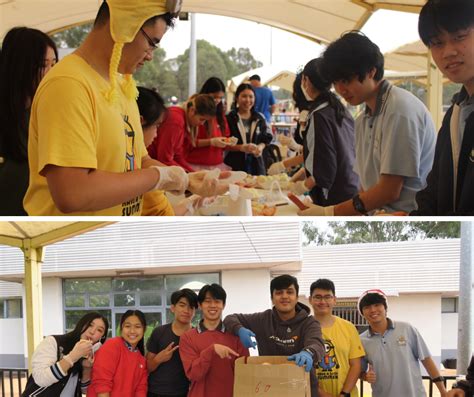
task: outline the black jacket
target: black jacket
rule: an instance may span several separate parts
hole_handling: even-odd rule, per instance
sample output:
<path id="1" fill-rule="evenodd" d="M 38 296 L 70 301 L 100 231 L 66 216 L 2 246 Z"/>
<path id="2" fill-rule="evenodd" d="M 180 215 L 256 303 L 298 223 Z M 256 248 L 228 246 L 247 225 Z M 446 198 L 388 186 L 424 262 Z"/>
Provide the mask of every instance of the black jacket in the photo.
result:
<path id="1" fill-rule="evenodd" d="M 253 143 L 257 145 L 263 143 L 266 145 L 272 141 L 273 135 L 268 131 L 266 121 L 263 115 L 254 111 L 253 111 L 251 116 L 252 124 L 255 123 L 255 131 L 250 142 L 246 143 Z M 245 163 L 246 153 L 238 151 L 228 151 L 225 156 L 224 162 L 235 171 L 247 171 Z M 237 145 L 244 144 L 238 127 L 239 116 L 236 110 L 232 110 L 227 116 L 228 125 L 232 136 L 238 139 Z M 251 168 L 250 173 L 254 175 L 266 175 L 266 171 L 262 155 L 259 157 L 255 157 L 252 155 L 246 155 L 251 157 Z"/>
<path id="2" fill-rule="evenodd" d="M 454 171 L 450 130 L 450 122 L 453 111 L 453 105 L 445 115 L 437 140 L 433 165 L 432 169 L 427 178 L 427 187 L 416 194 L 416 200 L 419 208 L 409 215 L 474 215 L 474 111 L 470 114 L 466 122 L 459 158 L 459 163 L 457 177 L 456 198 L 454 203 Z M 467 97 L 467 91 L 463 88 L 459 94 L 456 102 L 459 103 Z"/>
<path id="3" fill-rule="evenodd" d="M 58 397 L 66 385 L 70 377 L 74 373 L 78 373 L 78 380 L 75 392 L 74 397 L 82 397 L 81 388 L 82 366 L 80 359 L 68 372 L 66 376 L 59 380 L 55 383 L 47 387 L 41 387 L 36 384 L 32 375 L 29 376 L 26 387 L 21 396 L 22 397 L 36 396 L 41 397 Z M 74 341 L 64 335 L 54 335 L 57 345 L 57 362 L 61 360 L 63 356 L 68 354 L 73 348 L 77 340 Z"/>

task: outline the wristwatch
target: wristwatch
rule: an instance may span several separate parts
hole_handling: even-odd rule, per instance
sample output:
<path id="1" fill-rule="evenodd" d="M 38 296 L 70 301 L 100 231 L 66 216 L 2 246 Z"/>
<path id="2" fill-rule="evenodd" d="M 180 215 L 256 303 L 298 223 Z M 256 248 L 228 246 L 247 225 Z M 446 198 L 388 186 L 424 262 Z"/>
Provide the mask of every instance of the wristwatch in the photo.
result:
<path id="1" fill-rule="evenodd" d="M 435 383 L 440 382 L 444 382 L 445 380 L 446 379 L 442 376 L 438 376 L 438 377 L 432 379 L 432 382 Z"/>
<path id="2" fill-rule="evenodd" d="M 355 210 L 356 211 L 361 214 L 363 215 L 367 215 L 367 211 L 364 204 L 359 195 L 358 193 L 357 195 L 352 198 L 352 203 Z"/>
<path id="3" fill-rule="evenodd" d="M 339 396 L 342 397 L 340 396 L 345 397 L 351 397 L 351 393 L 349 392 L 347 392 L 341 391 Z"/>

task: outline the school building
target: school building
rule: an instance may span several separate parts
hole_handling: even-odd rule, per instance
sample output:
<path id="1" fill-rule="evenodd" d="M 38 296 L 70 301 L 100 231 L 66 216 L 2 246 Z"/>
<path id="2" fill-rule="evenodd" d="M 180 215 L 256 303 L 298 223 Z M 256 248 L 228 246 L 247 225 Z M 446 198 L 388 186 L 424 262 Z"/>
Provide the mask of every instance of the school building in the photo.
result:
<path id="1" fill-rule="evenodd" d="M 174 290 L 186 287 L 197 290 L 206 283 L 219 282 L 228 293 L 225 313 L 261 311 L 271 307 L 269 284 L 272 277 L 285 273 L 295 274 L 300 284 L 300 301 L 307 303 L 310 284 L 318 278 L 330 278 L 335 282 L 338 301 L 336 312 L 363 329 L 366 323 L 357 312 L 356 301 L 361 292 L 371 288 L 380 288 L 388 294 L 388 317 L 409 322 L 418 328 L 425 339 L 435 360 L 439 362 L 447 358 L 456 358 L 457 334 L 457 304 L 459 284 L 460 239 L 302 247 L 301 226 L 298 221 L 213 221 L 139 221 L 121 221 L 46 247 L 42 270 L 43 294 L 43 335 L 59 334 L 71 329 L 85 311 L 100 311 L 107 315 L 111 324 L 110 335 L 115 335 L 120 315 L 129 309 L 138 308 L 146 313 L 148 323 L 152 326 L 170 321 L 169 298 Z M 23 253 L 17 248 L 0 245 L 0 368 L 23 368 L 27 366 L 27 352 Z"/>

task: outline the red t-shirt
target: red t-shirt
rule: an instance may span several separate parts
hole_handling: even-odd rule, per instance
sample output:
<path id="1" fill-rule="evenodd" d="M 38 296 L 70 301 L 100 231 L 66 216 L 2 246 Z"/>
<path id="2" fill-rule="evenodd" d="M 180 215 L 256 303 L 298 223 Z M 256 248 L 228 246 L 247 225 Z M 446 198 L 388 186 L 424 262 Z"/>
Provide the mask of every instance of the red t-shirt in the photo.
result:
<path id="1" fill-rule="evenodd" d="M 147 393 L 147 375 L 146 361 L 142 354 L 138 351 L 130 351 L 126 345 L 124 339 L 120 337 L 115 337 L 108 340 L 96 353 L 91 375 L 91 383 L 88 387 L 87 392 L 87 397 L 95 397 L 100 393 L 110 393 L 110 397 L 121 397 L 125 396 L 146 397 Z"/>
<path id="2" fill-rule="evenodd" d="M 234 364 L 237 357 L 230 359 L 221 359 L 214 351 L 214 344 L 220 344 L 228 346 L 242 356 L 249 356 L 248 350 L 244 348 L 237 336 L 220 330 L 204 330 L 200 332 L 196 329 L 192 329 L 181 336 L 179 348 L 180 355 L 186 375 L 191 382 L 191 386 L 187 397 L 232 397 L 233 393 L 234 373 Z"/>
<path id="3" fill-rule="evenodd" d="M 185 157 L 187 162 L 193 164 L 211 166 L 223 163 L 223 153 L 225 149 L 211 146 L 199 147 L 192 145 L 192 140 L 190 134 L 186 134 L 185 140 Z M 208 135 L 208 128 L 206 124 L 202 125 L 198 127 L 197 141 L 200 139 L 207 139 L 215 137 L 230 137 L 230 132 L 225 116 L 224 121 L 225 129 L 223 134 L 215 117 L 211 121 L 212 129 L 210 138 Z"/>
<path id="4" fill-rule="evenodd" d="M 185 135 L 189 135 L 187 128 L 185 110 L 179 107 L 174 106 L 169 108 L 164 120 L 158 128 L 156 137 L 147 149 L 150 157 L 170 166 L 173 165 L 180 166 L 186 170 L 192 172 L 192 168 L 186 160 L 184 154 L 184 141 Z"/>

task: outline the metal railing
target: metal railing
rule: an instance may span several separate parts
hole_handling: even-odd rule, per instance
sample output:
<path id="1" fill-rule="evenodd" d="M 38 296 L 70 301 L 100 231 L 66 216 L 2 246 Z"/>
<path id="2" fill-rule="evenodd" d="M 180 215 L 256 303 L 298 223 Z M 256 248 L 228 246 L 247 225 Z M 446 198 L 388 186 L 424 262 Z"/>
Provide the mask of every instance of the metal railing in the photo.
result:
<path id="1" fill-rule="evenodd" d="M 22 391 L 26 384 L 28 376 L 28 369 L 12 368 L 0 368 L 1 393 L 0 397 L 17 397 L 21 396 Z"/>
<path id="2" fill-rule="evenodd" d="M 434 395 L 433 393 L 436 386 L 431 380 L 432 379 L 428 376 L 422 376 L 423 380 L 429 380 L 429 386 L 428 397 L 433 397 Z M 364 397 L 364 382 L 360 379 L 359 386 L 359 393 L 360 397 Z M 445 387 L 447 387 L 447 381 L 450 380 L 456 381 L 456 376 L 452 375 L 450 376 L 443 376 L 445 380 L 444 383 Z"/>
<path id="3" fill-rule="evenodd" d="M 1 392 L 0 397 L 20 397 L 28 377 L 28 369 L 24 369 L 0 368 L 0 372 Z M 428 397 L 432 397 L 434 396 L 433 392 L 436 387 L 431 380 L 429 376 L 423 376 L 423 380 L 429 380 L 429 388 Z M 359 393 L 360 397 L 364 397 L 364 382 L 360 379 L 359 386 Z M 444 376 L 445 380 L 443 384 L 447 385 L 447 381 L 452 380 L 456 380 L 456 376 Z"/>

